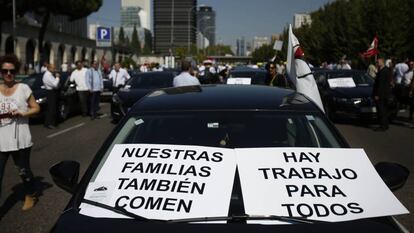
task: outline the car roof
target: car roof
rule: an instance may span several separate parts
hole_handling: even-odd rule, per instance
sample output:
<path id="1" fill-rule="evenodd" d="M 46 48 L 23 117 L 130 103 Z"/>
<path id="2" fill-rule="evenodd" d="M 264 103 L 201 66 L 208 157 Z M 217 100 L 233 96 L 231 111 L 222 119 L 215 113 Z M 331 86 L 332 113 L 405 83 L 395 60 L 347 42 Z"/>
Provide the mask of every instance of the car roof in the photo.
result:
<path id="1" fill-rule="evenodd" d="M 177 75 L 177 72 L 173 71 L 150 71 L 148 72 L 140 72 L 134 73 L 130 76 L 134 77 L 137 76 L 148 78 L 146 77 L 160 76 L 173 75 Z"/>
<path id="2" fill-rule="evenodd" d="M 320 111 L 318 107 L 306 97 L 292 90 L 266 86 L 250 85 L 203 85 L 201 86 L 192 86 L 169 88 L 155 91 L 144 97 L 134 105 L 130 111 L 132 114 L 144 111 L 189 111 L 193 110 L 198 111 L 229 110 L 282 110 L 316 112 Z"/>

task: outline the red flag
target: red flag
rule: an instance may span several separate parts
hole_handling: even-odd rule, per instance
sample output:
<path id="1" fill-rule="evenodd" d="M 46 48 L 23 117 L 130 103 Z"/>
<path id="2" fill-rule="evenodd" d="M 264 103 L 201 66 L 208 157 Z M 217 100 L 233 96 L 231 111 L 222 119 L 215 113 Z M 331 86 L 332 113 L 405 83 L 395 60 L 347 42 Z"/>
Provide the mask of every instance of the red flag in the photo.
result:
<path id="1" fill-rule="evenodd" d="M 369 48 L 365 52 L 360 55 L 363 57 L 368 58 L 378 54 L 379 53 L 378 48 L 378 40 L 377 36 L 375 36 Z"/>

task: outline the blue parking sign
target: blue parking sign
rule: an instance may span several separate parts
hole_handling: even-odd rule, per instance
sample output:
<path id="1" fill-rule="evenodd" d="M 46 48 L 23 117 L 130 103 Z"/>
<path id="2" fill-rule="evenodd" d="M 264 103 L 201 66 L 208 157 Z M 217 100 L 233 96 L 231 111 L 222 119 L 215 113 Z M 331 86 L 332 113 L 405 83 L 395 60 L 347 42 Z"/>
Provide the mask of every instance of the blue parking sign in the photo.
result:
<path id="1" fill-rule="evenodd" d="M 111 38 L 110 28 L 100 27 L 98 27 L 97 30 L 97 38 L 100 40 L 110 40 Z"/>
<path id="2" fill-rule="evenodd" d="M 96 42 L 98 47 L 110 47 L 111 45 L 111 28 L 105 27 L 97 27 L 96 38 Z"/>

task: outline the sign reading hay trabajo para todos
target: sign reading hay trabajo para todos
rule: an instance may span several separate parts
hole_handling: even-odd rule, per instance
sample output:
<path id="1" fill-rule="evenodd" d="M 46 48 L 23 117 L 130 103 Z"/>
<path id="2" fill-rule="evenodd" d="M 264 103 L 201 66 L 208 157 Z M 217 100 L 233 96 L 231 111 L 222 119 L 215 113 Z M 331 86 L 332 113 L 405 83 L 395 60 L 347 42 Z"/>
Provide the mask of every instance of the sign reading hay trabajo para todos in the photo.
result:
<path id="1" fill-rule="evenodd" d="M 377 173 L 363 150 L 359 149 L 296 148 L 257 148 L 253 149 L 236 149 L 237 159 L 237 164 L 239 171 L 246 214 L 255 215 L 273 215 L 306 217 L 312 219 L 326 221 L 343 221 L 364 218 L 395 215 L 408 213 L 408 211 L 398 200 L 386 186 Z"/>
<path id="2" fill-rule="evenodd" d="M 230 202 L 236 165 L 234 150 L 208 147 L 167 145 L 139 144 L 115 145 L 92 184 L 90 182 L 84 198 L 111 206 L 119 206 L 124 208 L 128 211 L 147 218 L 168 220 L 172 219 L 217 216 L 227 216 Z M 115 217 L 124 218 L 126 217 L 104 209 L 86 204 L 81 204 L 81 213 L 93 217 Z"/>

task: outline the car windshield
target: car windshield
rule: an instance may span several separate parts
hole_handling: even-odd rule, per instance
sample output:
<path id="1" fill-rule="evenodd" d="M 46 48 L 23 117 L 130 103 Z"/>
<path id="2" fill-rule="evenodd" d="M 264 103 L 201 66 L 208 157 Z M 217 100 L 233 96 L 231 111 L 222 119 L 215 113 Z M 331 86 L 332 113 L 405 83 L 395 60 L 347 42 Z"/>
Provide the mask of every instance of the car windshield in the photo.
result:
<path id="1" fill-rule="evenodd" d="M 129 85 L 131 89 L 154 89 L 161 88 L 172 87 L 173 80 L 174 76 L 174 73 L 170 72 L 153 72 L 149 73 L 140 73 L 132 76 L 132 77 L 125 85 Z"/>
<path id="2" fill-rule="evenodd" d="M 87 192 L 94 194 L 91 196 L 85 195 L 85 202 L 92 204 L 100 208 L 110 209 L 127 216 L 133 216 L 124 209 L 117 209 L 110 206 L 105 206 L 87 199 L 103 188 L 100 182 L 104 179 L 111 182 L 112 174 L 100 172 L 106 171 L 111 160 L 110 155 L 115 146 L 125 146 L 125 144 L 158 144 L 178 146 L 206 146 L 218 149 L 232 148 L 291 147 L 318 147 L 339 148 L 345 146 L 318 113 L 308 113 L 288 111 L 189 111 L 135 114 L 129 117 L 120 128 L 103 155 L 89 183 L 90 187 Z M 244 213 L 239 179 L 235 176 L 234 187 L 231 198 L 231 216 Z M 163 176 L 155 173 L 151 177 Z M 159 219 L 153 215 L 152 219 Z M 147 218 L 147 215 L 141 215 Z M 172 217 L 168 219 L 176 219 Z"/>
<path id="3" fill-rule="evenodd" d="M 33 90 L 41 89 L 42 84 L 43 86 L 42 76 L 40 75 L 33 75 L 31 76 L 30 76 L 21 80 L 21 82 L 26 84 Z"/>
<path id="4" fill-rule="evenodd" d="M 139 116 L 131 117 L 124 125 L 113 142 L 113 144 L 131 144 L 135 143 L 160 144 L 192 145 L 233 148 L 278 147 L 320 147 L 337 148 L 341 146 L 335 135 L 325 123 L 322 118 L 317 115 L 312 114 L 294 113 L 283 113 L 275 111 L 275 112 L 194 112 L 179 113 L 147 114 Z"/>
<path id="5" fill-rule="evenodd" d="M 345 73 L 340 72 L 338 73 L 332 73 L 328 74 L 328 80 L 335 79 L 340 79 L 352 78 L 356 86 L 373 86 L 374 82 L 374 80 L 366 74 L 363 72 L 343 72 Z"/>

